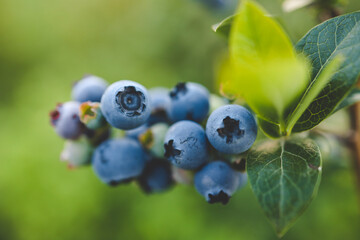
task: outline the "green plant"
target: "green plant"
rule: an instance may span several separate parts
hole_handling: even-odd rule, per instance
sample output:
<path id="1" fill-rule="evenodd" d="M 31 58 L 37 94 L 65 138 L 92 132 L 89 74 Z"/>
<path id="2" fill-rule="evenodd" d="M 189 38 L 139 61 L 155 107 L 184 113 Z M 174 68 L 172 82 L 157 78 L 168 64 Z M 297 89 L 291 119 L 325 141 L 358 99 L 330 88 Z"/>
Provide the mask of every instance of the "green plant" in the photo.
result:
<path id="1" fill-rule="evenodd" d="M 315 195 L 319 186 L 322 168 L 322 159 L 319 148 L 309 133 L 313 133 L 315 127 L 328 117 L 340 109 L 347 107 L 359 100 L 359 90 L 355 87 L 360 71 L 360 12 L 355 12 L 330 19 L 313 28 L 293 46 L 289 38 L 279 23 L 258 5 L 251 1 L 242 1 L 236 14 L 213 26 L 214 31 L 225 35 L 229 42 L 229 53 L 220 70 L 219 80 L 222 93 L 234 99 L 243 98 L 256 114 L 260 128 L 269 138 L 259 142 L 248 151 L 246 158 L 246 168 L 253 191 L 266 215 L 281 238 L 294 222 L 306 209 Z M 359 125 L 358 113 L 353 111 L 353 128 Z M 359 153 L 359 145 L 356 140 L 351 146 L 355 153 Z"/>

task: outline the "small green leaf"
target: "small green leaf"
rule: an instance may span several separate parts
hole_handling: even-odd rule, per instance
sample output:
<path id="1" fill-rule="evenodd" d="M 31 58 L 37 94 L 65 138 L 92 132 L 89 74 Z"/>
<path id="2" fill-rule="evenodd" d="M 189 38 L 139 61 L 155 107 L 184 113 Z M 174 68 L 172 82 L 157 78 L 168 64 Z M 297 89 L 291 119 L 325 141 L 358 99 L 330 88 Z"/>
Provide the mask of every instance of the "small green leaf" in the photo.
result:
<path id="1" fill-rule="evenodd" d="M 282 136 L 281 133 L 280 125 L 261 118 L 262 117 L 257 117 L 258 123 L 261 128 L 266 136 L 270 137 L 271 138 L 278 138 Z"/>
<path id="2" fill-rule="evenodd" d="M 216 33 L 218 33 L 222 35 L 227 38 L 229 38 L 228 37 L 230 33 L 231 26 L 234 20 L 235 16 L 236 15 L 231 15 L 220 22 L 216 24 L 212 25 L 212 30 Z"/>
<path id="3" fill-rule="evenodd" d="M 229 95 L 237 97 L 243 97 L 254 112 L 264 120 L 280 125 L 280 136 L 285 129 L 285 120 L 289 111 L 289 108 L 293 108 L 300 99 L 308 84 L 308 66 L 305 60 L 297 56 L 288 37 L 280 26 L 273 18 L 268 16 L 264 10 L 251 1 L 243 1 L 235 18 L 231 29 L 229 42 L 230 54 L 229 64 L 227 72 L 231 72 L 233 76 L 223 80 L 221 84 L 223 92 Z"/>
<path id="4" fill-rule="evenodd" d="M 225 38 L 229 38 L 231 28 L 234 21 L 236 17 L 236 15 L 232 15 L 227 17 L 220 22 L 212 25 L 211 27 L 214 32 L 219 34 L 225 37 Z M 273 18 L 278 21 L 282 26 L 283 24 L 283 20 L 280 16 L 272 15 L 268 15 L 268 16 Z"/>
<path id="5" fill-rule="evenodd" d="M 344 108 L 348 107 L 357 102 L 360 102 L 360 89 L 355 87 L 355 88 L 351 90 L 351 91 L 346 97 L 336 108 L 333 112 L 334 113 L 343 108 Z"/>
<path id="6" fill-rule="evenodd" d="M 320 182 L 321 174 L 321 160 L 319 148 L 311 139 L 282 139 L 280 140 L 269 140 L 259 144 L 252 148 L 248 154 L 246 166 L 248 175 L 253 191 L 266 215 L 273 225 L 277 233 L 280 237 L 284 235 L 294 222 L 306 209 L 317 191 Z"/>
<path id="7" fill-rule="evenodd" d="M 323 72 L 336 56 L 341 55 L 344 60 L 342 64 L 331 78 L 329 82 L 312 102 L 299 119 L 293 129 L 294 132 L 301 132 L 313 128 L 332 113 L 337 106 L 349 92 L 356 82 L 360 71 L 360 12 L 357 12 L 340 16 L 329 20 L 317 26 L 311 30 L 297 43 L 296 48 L 299 52 L 307 56 L 312 63 L 312 70 L 310 88 L 317 81 Z"/>

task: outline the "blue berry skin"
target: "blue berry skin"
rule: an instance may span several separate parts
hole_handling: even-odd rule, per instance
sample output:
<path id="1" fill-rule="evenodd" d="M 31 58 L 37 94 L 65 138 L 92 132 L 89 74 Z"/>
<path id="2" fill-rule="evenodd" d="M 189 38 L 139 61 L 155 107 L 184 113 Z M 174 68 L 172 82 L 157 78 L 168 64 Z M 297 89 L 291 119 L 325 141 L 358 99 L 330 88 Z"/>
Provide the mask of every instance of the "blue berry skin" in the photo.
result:
<path id="1" fill-rule="evenodd" d="M 54 127 L 57 134 L 61 137 L 65 139 L 69 139 L 74 140 L 79 138 L 84 132 L 86 128 L 81 122 L 79 116 L 79 111 L 80 103 L 78 102 L 71 101 L 61 104 L 56 105 L 56 109 L 50 112 L 50 117 L 52 126 Z"/>
<path id="2" fill-rule="evenodd" d="M 171 101 L 169 112 L 170 121 L 175 122 L 183 120 L 191 120 L 197 122 L 201 122 L 206 118 L 209 111 L 209 93 L 207 89 L 203 86 L 196 83 L 189 82 L 185 83 L 179 83 L 174 87 L 170 93 Z"/>
<path id="3" fill-rule="evenodd" d="M 151 160 L 147 165 L 142 175 L 139 177 L 138 182 L 143 191 L 147 193 L 154 193 L 161 192 L 167 190 L 172 186 L 174 182 L 172 178 L 171 166 L 170 165 L 166 160 Z"/>
<path id="4" fill-rule="evenodd" d="M 209 117 L 206 126 L 206 134 L 210 143 L 214 148 L 220 152 L 228 154 L 238 154 L 244 152 L 250 148 L 253 144 L 256 138 L 257 134 L 257 125 L 255 120 L 252 114 L 245 108 L 241 106 L 237 105 L 227 105 L 219 108 L 212 113 Z"/>
<path id="5" fill-rule="evenodd" d="M 201 195 L 205 197 L 206 201 L 210 203 L 218 203 L 227 204 L 234 192 L 239 189 L 240 181 L 240 173 L 232 169 L 226 162 L 220 161 L 216 161 L 209 163 L 196 173 L 194 179 L 195 188 Z"/>
<path id="6" fill-rule="evenodd" d="M 114 139 L 108 140 L 104 142 L 95 149 L 92 159 L 93 168 L 97 176 L 105 183 L 113 186 L 122 183 L 128 182 L 137 177 L 142 173 L 146 165 L 147 157 L 145 152 L 137 141 L 129 138 L 123 138 L 121 139 Z"/>
<path id="7" fill-rule="evenodd" d="M 105 118 L 109 124 L 116 128 L 126 130 L 133 129 L 145 123 L 148 119 L 150 115 L 151 111 L 151 106 L 147 90 L 141 84 L 131 81 L 127 80 L 123 80 L 114 83 L 109 86 L 106 90 L 102 97 L 101 102 L 101 109 Z"/>
<path id="8" fill-rule="evenodd" d="M 108 85 L 108 83 L 103 79 L 99 77 L 91 75 L 88 75 L 83 78 L 75 83 L 72 89 L 72 98 L 74 101 L 83 102 L 89 101 L 94 102 L 100 102 L 102 96 Z"/>
<path id="9" fill-rule="evenodd" d="M 148 124 L 151 125 L 158 123 L 166 123 L 169 121 L 168 118 L 168 113 L 170 106 L 171 100 L 169 94 L 169 90 L 165 88 L 160 87 L 156 87 L 149 90 L 150 101 L 151 103 L 152 109 L 151 114 L 148 121 Z"/>
<path id="10" fill-rule="evenodd" d="M 202 127 L 198 124 L 191 121 L 185 120 L 176 123 L 171 126 L 167 132 L 165 136 L 164 144 L 165 152 L 165 156 L 171 163 L 177 167 L 184 169 L 191 170 L 199 168 L 202 165 L 208 160 L 208 145 L 205 132 Z"/>

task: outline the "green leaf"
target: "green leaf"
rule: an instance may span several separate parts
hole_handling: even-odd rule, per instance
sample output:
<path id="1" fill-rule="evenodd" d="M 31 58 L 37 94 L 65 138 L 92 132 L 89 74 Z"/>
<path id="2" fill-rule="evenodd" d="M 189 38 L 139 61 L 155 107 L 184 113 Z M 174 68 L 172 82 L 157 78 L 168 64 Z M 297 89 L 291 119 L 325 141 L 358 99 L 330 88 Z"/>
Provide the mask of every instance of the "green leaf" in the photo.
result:
<path id="1" fill-rule="evenodd" d="M 355 88 L 351 90 L 351 91 L 346 97 L 336 108 L 332 113 L 334 113 L 343 108 L 349 107 L 350 106 L 355 103 L 360 101 L 360 90 L 359 88 Z"/>
<path id="2" fill-rule="evenodd" d="M 342 56 L 343 62 L 325 87 L 311 103 L 304 113 L 300 117 L 293 129 L 294 132 L 301 132 L 313 128 L 332 113 L 336 107 L 343 99 L 355 84 L 357 80 L 360 70 L 360 12 L 356 12 L 349 14 L 340 16 L 329 20 L 317 26 L 311 30 L 297 43 L 296 48 L 299 52 L 307 56 L 312 63 L 311 81 L 309 86 L 313 86 L 318 80 L 322 73 L 336 56 Z"/>
<path id="3" fill-rule="evenodd" d="M 286 133 L 290 134 L 294 126 L 299 119 L 316 97 L 323 89 L 330 80 L 343 61 L 342 57 L 339 55 L 331 61 L 324 69 L 320 74 L 317 81 L 313 81 L 311 85 L 307 89 L 307 90 L 298 104 L 294 111 L 290 114 L 286 124 Z"/>
<path id="4" fill-rule="evenodd" d="M 279 236 L 283 236 L 295 221 L 306 209 L 317 191 L 320 182 L 321 174 L 321 160 L 319 148 L 311 139 L 283 139 L 279 140 L 269 140 L 259 144 L 252 148 L 248 154 L 246 166 L 248 175 L 253 191 L 266 215 L 271 222 Z"/>
<path id="5" fill-rule="evenodd" d="M 231 29 L 229 41 L 230 57 L 228 70 L 233 76 L 226 79 L 221 83 L 223 92 L 232 96 L 239 97 L 243 97 L 254 112 L 264 120 L 279 126 L 282 133 L 285 129 L 285 121 L 289 108 L 293 108 L 300 99 L 308 84 L 308 71 L 307 64 L 304 59 L 297 57 L 290 40 L 278 23 L 272 18 L 268 16 L 264 10 L 254 3 L 250 1 L 243 1 L 236 15 Z"/>
<path id="6" fill-rule="evenodd" d="M 237 15 L 236 13 L 236 15 L 232 15 L 227 17 L 220 22 L 212 25 L 211 27 L 214 32 L 219 34 L 225 37 L 225 38 L 229 38 L 231 28 L 234 21 Z M 272 15 L 268 15 L 268 16 L 273 18 L 282 25 L 284 25 L 283 20 L 280 16 Z"/>
<path id="7" fill-rule="evenodd" d="M 212 25 L 212 30 L 216 33 L 218 33 L 222 35 L 227 38 L 229 38 L 228 37 L 230 33 L 231 26 L 235 18 L 235 15 L 231 15 L 220 22 L 216 24 Z"/>
<path id="8" fill-rule="evenodd" d="M 276 123 L 272 122 L 266 120 L 261 118 L 262 117 L 257 117 L 258 123 L 261 128 L 265 134 L 267 136 L 271 138 L 278 138 L 282 136 L 281 133 L 280 125 Z"/>

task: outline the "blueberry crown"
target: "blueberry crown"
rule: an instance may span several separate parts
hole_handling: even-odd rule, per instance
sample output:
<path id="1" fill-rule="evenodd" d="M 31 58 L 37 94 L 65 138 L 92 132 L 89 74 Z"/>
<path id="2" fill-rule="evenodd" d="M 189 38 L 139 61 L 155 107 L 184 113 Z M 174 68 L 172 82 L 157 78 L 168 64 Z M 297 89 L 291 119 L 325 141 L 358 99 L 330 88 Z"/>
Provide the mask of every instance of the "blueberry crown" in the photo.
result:
<path id="1" fill-rule="evenodd" d="M 187 87 L 185 82 L 180 82 L 182 83 L 178 83 L 175 87 L 170 93 L 170 97 L 172 98 L 176 98 L 180 95 L 178 94 L 185 94 L 187 91 Z"/>
<path id="2" fill-rule="evenodd" d="M 131 86 L 127 86 L 129 87 L 125 87 L 123 91 L 119 91 L 116 96 L 116 102 L 118 105 L 120 110 L 128 116 L 131 117 L 141 115 L 142 112 L 146 110 L 145 98 L 144 94 L 140 91 L 137 91 L 135 87 Z"/>
<path id="3" fill-rule="evenodd" d="M 224 127 L 216 129 L 220 137 L 226 139 L 226 143 L 232 143 L 234 138 L 238 138 L 242 136 L 245 132 L 244 130 L 240 129 L 239 125 L 241 121 L 233 119 L 228 116 L 227 117 L 223 119 L 223 123 Z"/>
<path id="4" fill-rule="evenodd" d="M 209 199 L 208 202 L 211 203 L 211 204 L 220 202 L 225 205 L 226 204 L 229 202 L 230 198 L 230 196 L 223 191 L 222 190 L 217 194 L 208 194 Z"/>
<path id="5" fill-rule="evenodd" d="M 177 156 L 181 154 L 181 151 L 177 149 L 173 146 L 174 140 L 169 140 L 167 144 L 166 143 L 164 144 L 165 152 L 164 156 L 167 158 L 173 157 Z"/>

